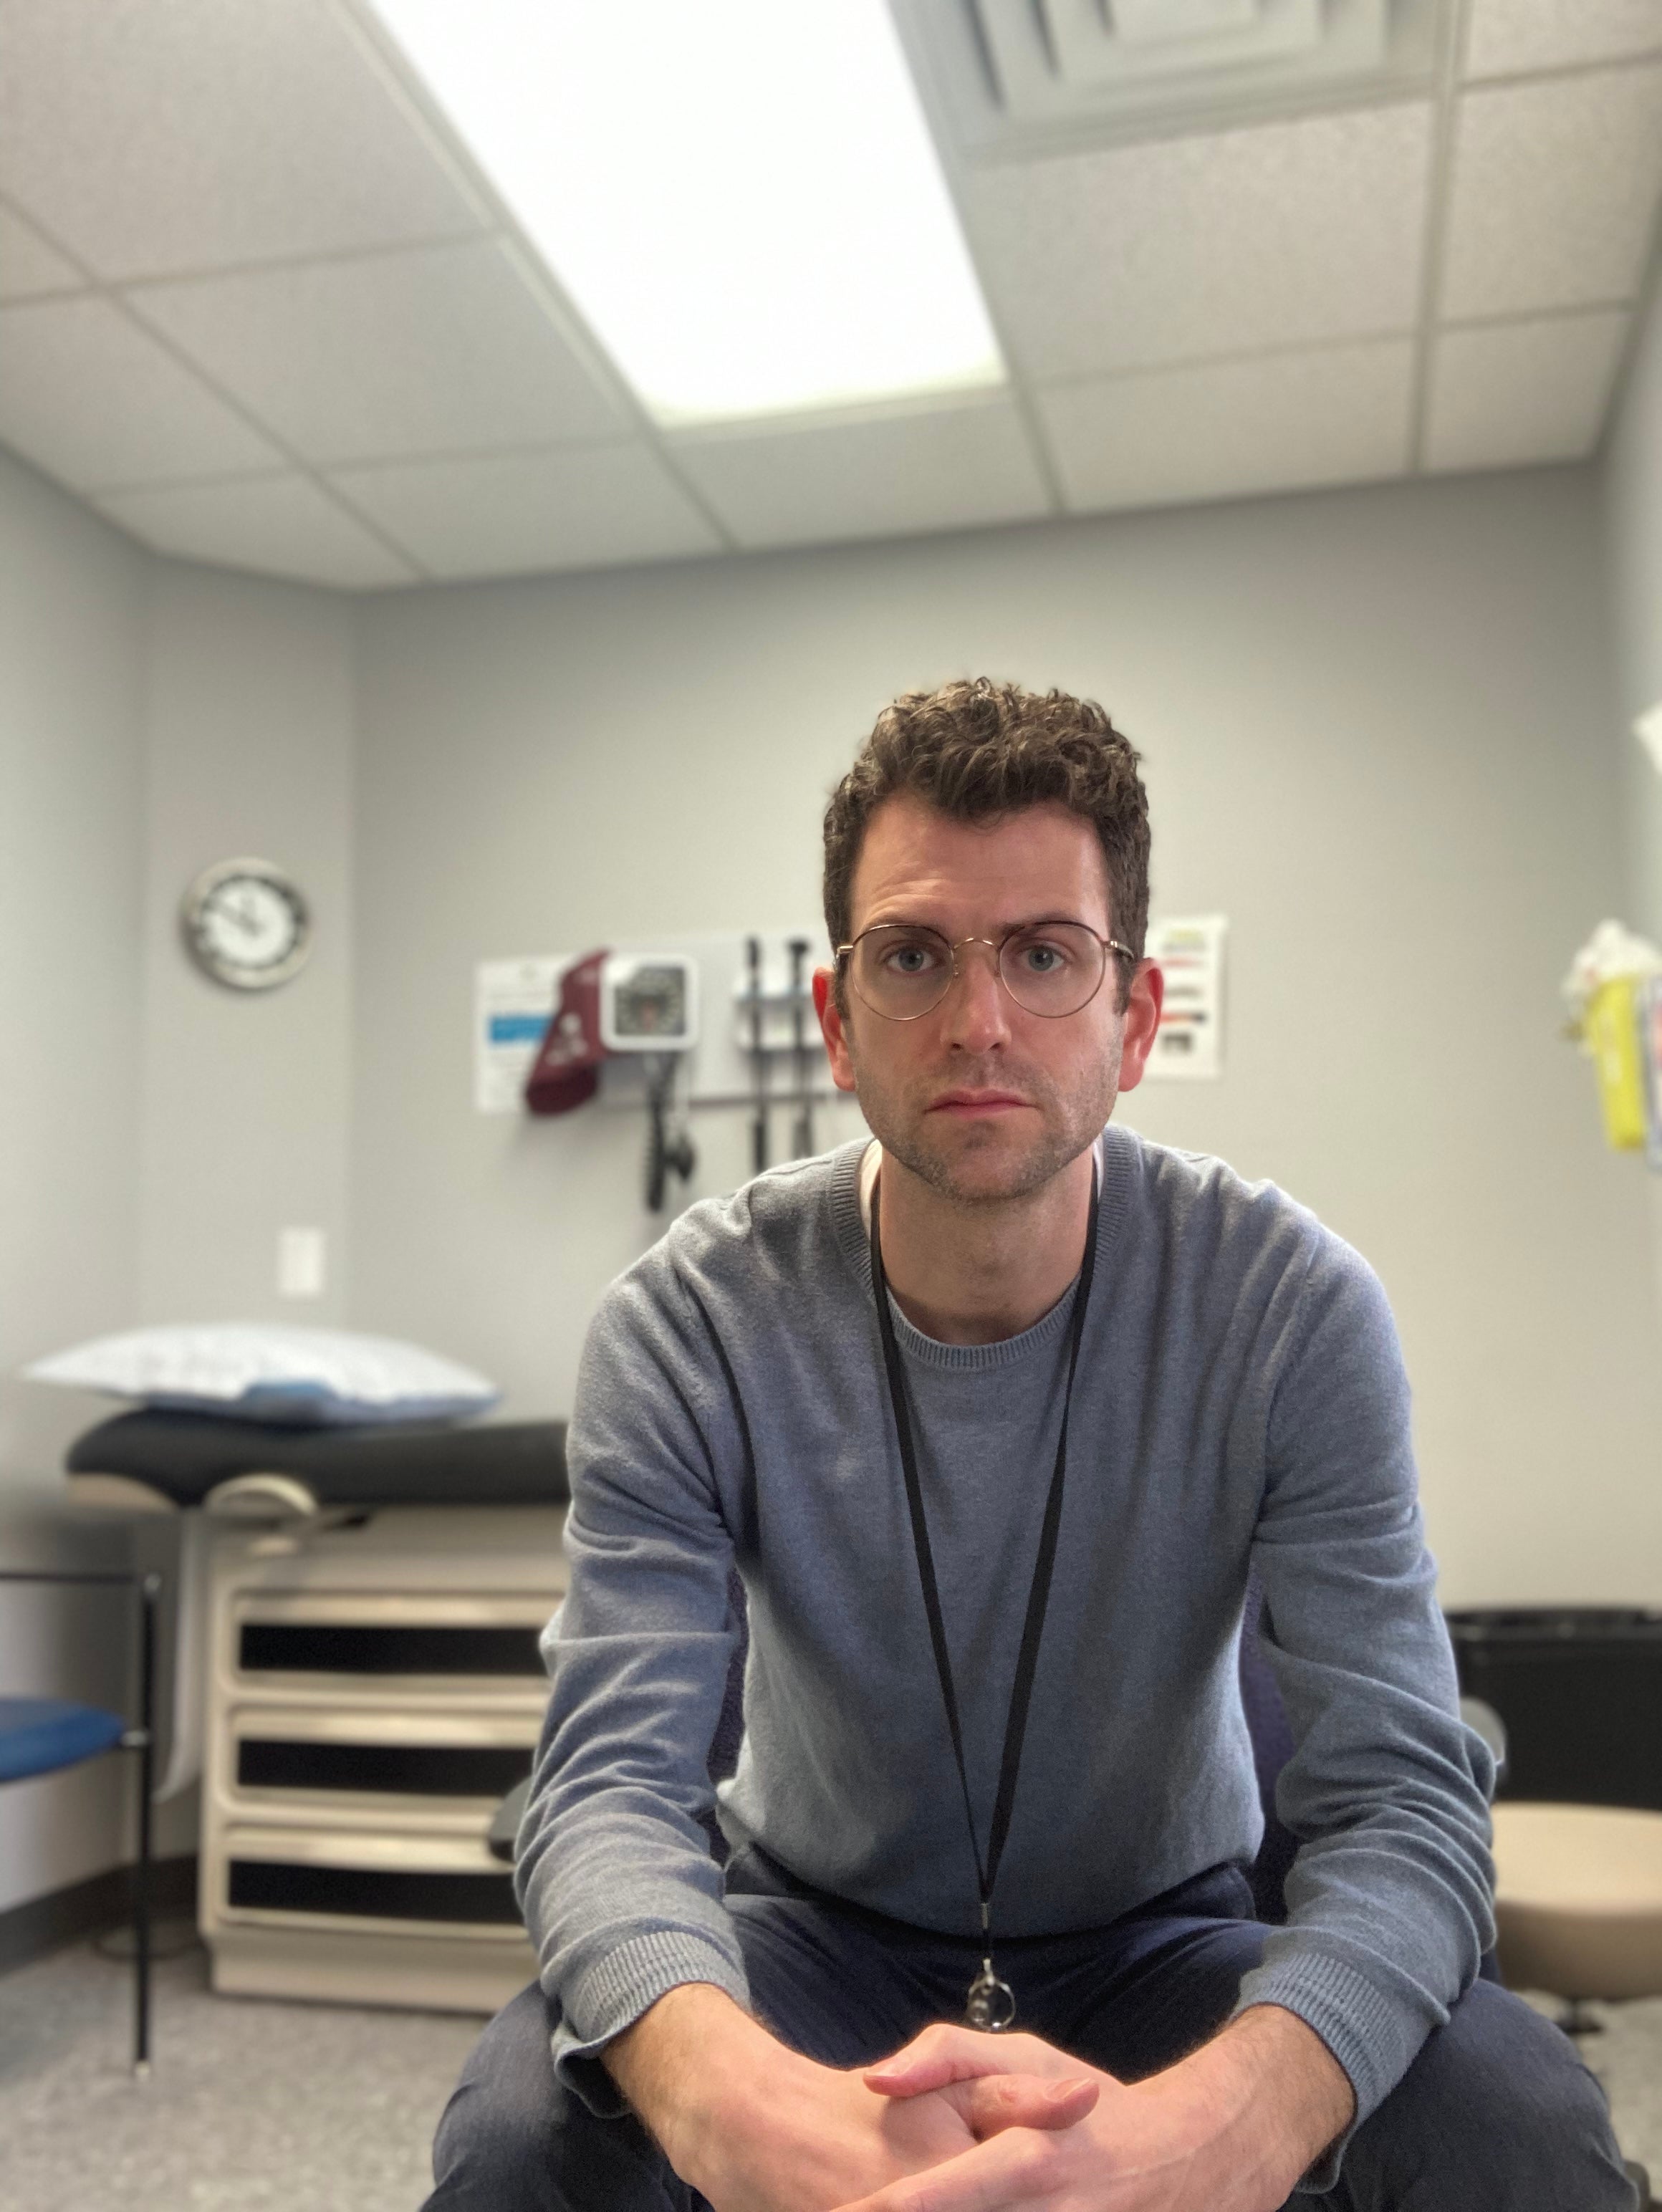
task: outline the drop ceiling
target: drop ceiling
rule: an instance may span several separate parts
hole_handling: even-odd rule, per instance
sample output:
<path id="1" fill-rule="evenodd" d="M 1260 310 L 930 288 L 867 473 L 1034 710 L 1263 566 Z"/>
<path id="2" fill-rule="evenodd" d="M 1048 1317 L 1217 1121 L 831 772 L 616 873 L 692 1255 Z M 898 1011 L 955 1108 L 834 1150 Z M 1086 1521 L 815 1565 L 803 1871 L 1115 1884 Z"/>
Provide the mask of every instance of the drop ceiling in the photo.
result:
<path id="1" fill-rule="evenodd" d="M 1010 374 L 1004 390 L 667 433 L 652 422 L 354 0 L 0 0 L 0 439 L 148 545 L 192 558 L 350 589 L 641 562 L 1587 457 L 1598 445 L 1650 266 L 1662 185 L 1662 0 L 1414 0 L 1417 62 L 1378 80 L 1323 82 L 1238 108 L 1140 109 L 1131 126 L 1008 142 L 967 130 L 917 42 L 943 8 L 972 30 L 975 0 L 901 0 L 908 41 Z"/>

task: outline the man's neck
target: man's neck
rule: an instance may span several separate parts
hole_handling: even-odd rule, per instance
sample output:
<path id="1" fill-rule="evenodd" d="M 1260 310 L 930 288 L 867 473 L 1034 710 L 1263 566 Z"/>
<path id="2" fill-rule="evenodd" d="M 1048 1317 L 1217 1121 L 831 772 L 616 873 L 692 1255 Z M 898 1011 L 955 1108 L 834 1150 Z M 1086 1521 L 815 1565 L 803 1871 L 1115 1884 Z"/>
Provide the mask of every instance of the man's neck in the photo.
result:
<path id="1" fill-rule="evenodd" d="M 1003 1202 L 967 1206 L 944 1197 L 886 1152 L 881 1155 L 878 1192 L 884 1269 L 891 1291 L 905 1318 L 922 1333 L 942 1343 L 976 1345 L 995 1342 L 1023 1333 L 1057 1304 L 1081 1269 L 1087 1230 L 1094 1150 L 1090 1148 L 1036 1192 Z"/>

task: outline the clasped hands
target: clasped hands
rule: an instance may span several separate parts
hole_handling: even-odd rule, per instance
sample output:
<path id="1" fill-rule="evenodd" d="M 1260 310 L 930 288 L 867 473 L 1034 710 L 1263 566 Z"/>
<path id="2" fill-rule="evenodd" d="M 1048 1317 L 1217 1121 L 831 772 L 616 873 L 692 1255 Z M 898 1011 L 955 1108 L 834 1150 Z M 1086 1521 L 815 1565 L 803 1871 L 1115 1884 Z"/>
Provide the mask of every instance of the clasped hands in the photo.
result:
<path id="1" fill-rule="evenodd" d="M 860 2075 L 863 2086 L 896 2101 L 934 2097 L 951 2108 L 973 2139 L 968 2146 L 843 2207 L 839 2212 L 1004 2212 L 1004 2208 L 1044 2208 L 1044 2212 L 1277 2212 L 1303 2166 L 1237 2142 L 1224 2149 L 1238 2114 L 1211 2107 L 1200 2081 L 1186 2079 L 1182 2066 L 1130 2086 L 1027 2033 L 990 2035 L 944 2024 L 927 2029 L 894 2057 Z"/>
<path id="2" fill-rule="evenodd" d="M 681 2172 L 700 2187 L 716 2212 L 1277 2212 L 1316 2154 L 1341 2132 L 1355 2107 L 1348 2081 L 1326 2048 L 1302 2021 L 1278 2007 L 1251 2008 L 1199 2050 L 1162 2072 L 1129 2085 L 1029 2034 L 992 2035 L 946 2024 L 931 2027 L 881 2065 L 841 2073 L 776 2046 L 728 2106 Z"/>
<path id="3" fill-rule="evenodd" d="M 1355 2107 L 1350 2081 L 1324 2043 L 1295 2014 L 1271 2002 L 1249 2007 L 1198 2050 L 1161 2071 L 1129 2085 L 1033 2037 L 933 2025 L 880 2066 L 840 2071 L 789 2050 L 724 1992 L 706 1984 L 674 1987 L 605 2051 L 605 2063 L 679 2174 L 718 2212 L 1279 2212 L 1302 2173 L 1348 2124 Z"/>

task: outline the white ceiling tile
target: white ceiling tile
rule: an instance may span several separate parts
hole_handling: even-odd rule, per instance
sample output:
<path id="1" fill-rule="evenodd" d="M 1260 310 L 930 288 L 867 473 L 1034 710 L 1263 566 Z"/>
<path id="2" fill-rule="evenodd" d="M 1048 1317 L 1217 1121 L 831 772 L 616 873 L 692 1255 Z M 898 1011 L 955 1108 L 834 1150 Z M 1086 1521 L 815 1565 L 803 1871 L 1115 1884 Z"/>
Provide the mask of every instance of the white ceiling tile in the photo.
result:
<path id="1" fill-rule="evenodd" d="M 85 295 L 10 306 L 0 310 L 0 437 L 54 476 L 79 489 L 131 485 L 260 470 L 278 461 L 273 448 L 150 336 L 103 298 Z"/>
<path id="2" fill-rule="evenodd" d="M 0 183 L 92 267 L 108 278 L 155 274 L 463 234 L 480 228 L 484 216 L 456 173 L 332 0 L 6 0 L 0 19 Z"/>
<path id="3" fill-rule="evenodd" d="M 1245 351 L 1271 344 L 1382 334 L 1411 327 L 1415 317 L 1429 156 L 1430 108 L 1415 103 L 980 169 L 964 185 L 967 229 L 1007 343 L 1032 375 L 1050 378 Z"/>
<path id="4" fill-rule="evenodd" d="M 395 463 L 332 472 L 341 491 L 434 574 L 447 579 L 607 566 L 719 550 L 720 540 L 652 452 L 640 443 L 420 462 Z"/>
<path id="5" fill-rule="evenodd" d="M 1480 77 L 1547 70 L 1662 51 L 1662 8 L 1656 0 L 1473 0 L 1465 67 L 1469 76 Z"/>
<path id="6" fill-rule="evenodd" d="M 1038 398 L 1069 505 L 1075 512 L 1160 505 L 1385 477 L 1401 473 L 1407 465 L 1412 366 L 1411 342 L 1390 340 L 1105 379 L 1040 392 Z"/>
<path id="7" fill-rule="evenodd" d="M 110 516 L 158 550 L 218 565 L 330 586 L 363 588 L 412 581 L 415 574 L 314 484 L 299 475 L 279 475 L 204 485 L 165 488 L 100 495 L 96 503 Z"/>
<path id="8" fill-rule="evenodd" d="M 1050 512 L 1050 501 L 1016 409 L 1006 400 L 894 411 L 805 427 L 782 424 L 690 436 L 673 442 L 679 462 L 742 544 L 756 548 L 925 532 L 1029 518 Z"/>
<path id="9" fill-rule="evenodd" d="M 85 288 L 85 281 L 74 266 L 18 214 L 0 203 L 0 301 L 9 301 Z"/>
<path id="10" fill-rule="evenodd" d="M 1434 342 L 1426 440 L 1426 465 L 1439 471 L 1477 468 L 1582 459 L 1598 444 L 1629 320 L 1626 312 L 1609 312 L 1444 331 Z"/>
<path id="11" fill-rule="evenodd" d="M 1540 82 L 1479 89 L 1462 95 L 1457 127 L 1441 312 L 1450 320 L 1612 302 L 1633 296 L 1641 281 L 1662 179 L 1662 64 L 1648 64 Z"/>
<path id="12" fill-rule="evenodd" d="M 603 437 L 622 428 L 618 410 L 543 306 L 510 248 L 484 240 L 338 263 L 283 268 L 136 289 L 132 304 L 313 462 L 333 462 L 472 451 Z"/>

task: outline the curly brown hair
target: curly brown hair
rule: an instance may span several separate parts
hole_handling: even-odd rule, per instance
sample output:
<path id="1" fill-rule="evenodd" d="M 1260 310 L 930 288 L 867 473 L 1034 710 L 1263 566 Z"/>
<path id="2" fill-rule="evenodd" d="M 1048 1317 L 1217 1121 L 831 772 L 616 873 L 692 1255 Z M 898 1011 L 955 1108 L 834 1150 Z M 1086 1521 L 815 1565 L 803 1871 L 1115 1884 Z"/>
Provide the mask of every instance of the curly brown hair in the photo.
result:
<path id="1" fill-rule="evenodd" d="M 958 820 L 984 821 L 1041 802 L 1058 803 L 1092 823 L 1101 844 L 1108 875 L 1112 933 L 1141 957 L 1147 929 L 1150 837 L 1146 793 L 1138 773 L 1139 755 L 1099 704 L 1053 690 L 1041 694 L 981 677 L 904 695 L 884 709 L 854 763 L 831 795 L 824 819 L 824 909 L 833 950 L 850 935 L 852 880 L 867 825 L 878 807 L 891 796 L 910 793 Z M 1129 981 L 1121 975 L 1122 1006 Z"/>

